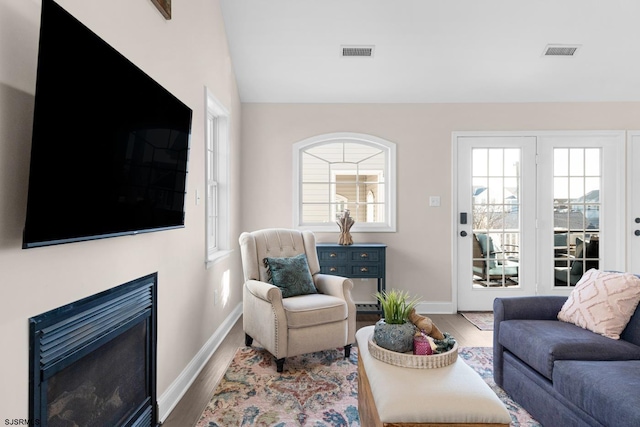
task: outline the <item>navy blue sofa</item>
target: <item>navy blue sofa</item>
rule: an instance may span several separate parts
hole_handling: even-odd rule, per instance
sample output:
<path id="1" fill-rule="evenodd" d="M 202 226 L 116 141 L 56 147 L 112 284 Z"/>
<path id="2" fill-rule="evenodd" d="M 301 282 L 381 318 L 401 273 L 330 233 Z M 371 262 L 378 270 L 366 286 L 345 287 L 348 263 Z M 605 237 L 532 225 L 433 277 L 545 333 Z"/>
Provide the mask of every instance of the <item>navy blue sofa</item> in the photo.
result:
<path id="1" fill-rule="evenodd" d="M 594 333 L 571 324 L 557 320 L 557 315 L 567 298 L 559 296 L 535 296 L 529 297 L 497 298 L 494 302 L 494 381 L 542 424 L 549 427 L 592 426 L 640 426 L 640 309 L 638 307 L 618 341 Z"/>

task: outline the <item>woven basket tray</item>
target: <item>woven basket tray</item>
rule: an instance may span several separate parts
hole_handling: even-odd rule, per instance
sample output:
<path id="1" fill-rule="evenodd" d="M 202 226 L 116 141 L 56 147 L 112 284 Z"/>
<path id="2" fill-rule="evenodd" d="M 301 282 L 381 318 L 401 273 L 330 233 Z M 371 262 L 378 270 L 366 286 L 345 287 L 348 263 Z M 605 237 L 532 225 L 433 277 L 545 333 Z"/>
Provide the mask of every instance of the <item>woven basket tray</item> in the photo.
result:
<path id="1" fill-rule="evenodd" d="M 388 350 L 379 346 L 373 341 L 373 333 L 368 341 L 368 348 L 371 355 L 375 358 L 386 363 L 397 366 L 404 367 L 422 369 L 431 369 L 444 367 L 450 365 L 456 361 L 458 357 L 458 345 L 456 341 L 452 349 L 444 353 L 440 353 L 431 355 L 415 355 L 407 353 L 401 353 Z"/>

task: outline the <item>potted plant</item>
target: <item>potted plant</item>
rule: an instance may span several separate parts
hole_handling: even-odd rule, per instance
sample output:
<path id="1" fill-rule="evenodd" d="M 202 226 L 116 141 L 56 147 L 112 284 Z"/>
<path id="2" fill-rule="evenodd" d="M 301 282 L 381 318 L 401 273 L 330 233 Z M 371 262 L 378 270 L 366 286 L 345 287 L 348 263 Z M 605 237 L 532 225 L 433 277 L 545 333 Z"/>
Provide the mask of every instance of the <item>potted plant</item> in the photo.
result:
<path id="1" fill-rule="evenodd" d="M 375 295 L 381 306 L 384 317 L 377 322 L 374 328 L 374 340 L 377 345 L 385 349 L 402 353 L 412 351 L 413 345 L 413 337 L 416 331 L 415 325 L 409 321 L 409 314 L 418 304 L 420 298 L 410 298 L 409 294 L 405 291 L 392 290 L 388 292 L 377 292 Z"/>

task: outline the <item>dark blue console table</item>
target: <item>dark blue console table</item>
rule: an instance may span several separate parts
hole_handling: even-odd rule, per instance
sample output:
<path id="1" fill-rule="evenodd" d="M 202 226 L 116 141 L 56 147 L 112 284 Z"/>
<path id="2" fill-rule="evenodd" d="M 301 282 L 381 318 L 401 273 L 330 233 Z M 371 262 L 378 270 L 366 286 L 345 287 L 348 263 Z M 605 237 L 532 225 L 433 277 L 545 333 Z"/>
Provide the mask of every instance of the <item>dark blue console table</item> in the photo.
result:
<path id="1" fill-rule="evenodd" d="M 341 276 L 349 278 L 373 278 L 377 279 L 377 291 L 381 292 L 385 290 L 386 249 L 386 244 L 372 243 L 365 243 L 349 245 L 348 246 L 331 243 L 317 243 L 316 246 L 320 265 L 321 273 L 326 274 Z M 369 314 L 382 314 L 381 309 L 379 304 L 357 304 L 357 309 L 358 313 Z"/>

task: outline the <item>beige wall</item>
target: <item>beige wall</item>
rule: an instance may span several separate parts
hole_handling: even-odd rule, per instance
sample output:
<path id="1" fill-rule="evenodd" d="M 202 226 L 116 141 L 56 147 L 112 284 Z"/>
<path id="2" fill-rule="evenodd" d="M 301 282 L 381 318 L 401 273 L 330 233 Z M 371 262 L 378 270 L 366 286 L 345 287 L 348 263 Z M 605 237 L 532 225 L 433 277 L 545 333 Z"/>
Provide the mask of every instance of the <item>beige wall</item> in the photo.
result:
<path id="1" fill-rule="evenodd" d="M 28 418 L 28 321 L 30 317 L 156 271 L 159 283 L 158 356 L 158 397 L 162 396 L 221 324 L 241 302 L 241 273 L 238 251 L 206 270 L 204 259 L 204 202 L 195 203 L 195 191 L 204 194 L 204 157 L 205 85 L 231 113 L 231 244 L 236 249 L 239 231 L 239 185 L 240 175 L 239 148 L 241 111 L 218 1 L 209 0 L 173 2 L 173 20 L 165 21 L 150 0 L 111 0 L 107 2 L 92 0 L 58 0 L 60 4 L 193 109 L 193 117 L 186 212 L 186 228 L 175 230 L 25 250 L 21 249 L 21 235 L 25 217 L 41 0 L 1 0 L 0 5 L 0 337 L 2 345 L 0 368 L 0 419 Z M 213 303 L 214 290 L 220 290 L 222 273 L 230 269 L 231 294 L 225 307 Z"/>
<path id="2" fill-rule="evenodd" d="M 58 0 L 62 5 L 192 108 L 193 116 L 185 229 L 26 250 L 21 250 L 21 234 L 25 215 L 40 9 L 40 0 L 1 0 L 0 5 L 0 336 L 2 343 L 0 405 L 0 418 L 27 418 L 28 394 L 28 318 L 155 271 L 159 274 L 158 392 L 161 397 L 241 301 L 241 273 L 238 251 L 207 270 L 204 264 L 204 203 L 195 204 L 195 192 L 204 193 L 204 89 L 206 85 L 231 112 L 231 245 L 236 248 L 239 231 L 292 225 L 292 144 L 308 137 L 329 132 L 361 132 L 394 141 L 398 148 L 398 233 L 355 233 L 356 242 L 383 242 L 388 244 L 388 286 L 406 289 L 430 301 L 450 301 L 451 179 L 451 132 L 467 130 L 590 129 L 640 129 L 640 103 L 591 104 L 439 105 L 242 105 L 242 114 L 217 0 L 173 2 L 173 20 L 165 21 L 149 0 L 112 0 L 107 3 L 94 0 Z M 221 275 L 230 270 L 231 292 L 227 306 L 213 306 L 213 291 L 221 289 Z M 429 195 L 441 195 L 442 207 L 427 207 Z M 319 241 L 337 241 L 337 233 L 319 234 Z"/>
<path id="3" fill-rule="evenodd" d="M 406 290 L 430 302 L 451 302 L 451 246 L 453 219 L 451 208 L 451 135 L 453 131 L 495 130 L 500 131 L 543 130 L 620 130 L 640 128 L 640 103 L 562 103 L 554 104 L 536 103 L 532 104 L 393 104 L 385 105 L 243 104 L 243 147 L 242 162 L 245 179 L 242 188 L 243 199 L 253 206 L 268 206 L 268 209 L 243 209 L 243 226 L 250 229 L 274 226 L 290 227 L 292 223 L 292 144 L 315 135 L 336 132 L 352 132 L 370 134 L 396 143 L 398 176 L 397 211 L 397 233 L 353 233 L 354 242 L 381 242 L 387 244 L 387 286 Z M 374 290 L 370 283 L 356 291 L 356 300 L 366 300 Z M 337 232 L 317 235 L 319 241 L 338 242 Z M 431 195 L 441 196 L 441 207 L 429 207 L 428 200 Z"/>

